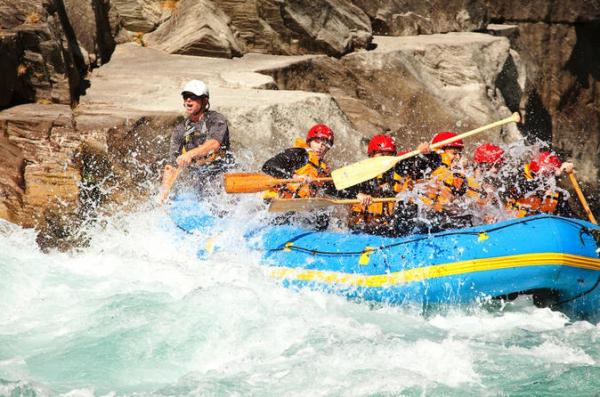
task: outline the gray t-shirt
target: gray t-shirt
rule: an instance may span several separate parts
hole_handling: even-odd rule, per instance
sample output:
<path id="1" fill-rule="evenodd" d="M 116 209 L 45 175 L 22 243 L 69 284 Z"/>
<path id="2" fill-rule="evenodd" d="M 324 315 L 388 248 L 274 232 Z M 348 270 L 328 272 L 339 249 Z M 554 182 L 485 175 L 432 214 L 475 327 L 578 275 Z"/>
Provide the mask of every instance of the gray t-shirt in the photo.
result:
<path id="1" fill-rule="evenodd" d="M 182 154 L 182 149 L 191 150 L 203 144 L 209 139 L 216 139 L 221 145 L 221 149 L 229 155 L 230 143 L 228 125 L 227 121 L 223 115 L 214 111 L 208 111 L 202 119 L 198 122 L 193 122 L 186 118 L 185 120 L 175 126 L 171 138 L 169 157 L 169 162 L 176 167 L 176 158 Z"/>

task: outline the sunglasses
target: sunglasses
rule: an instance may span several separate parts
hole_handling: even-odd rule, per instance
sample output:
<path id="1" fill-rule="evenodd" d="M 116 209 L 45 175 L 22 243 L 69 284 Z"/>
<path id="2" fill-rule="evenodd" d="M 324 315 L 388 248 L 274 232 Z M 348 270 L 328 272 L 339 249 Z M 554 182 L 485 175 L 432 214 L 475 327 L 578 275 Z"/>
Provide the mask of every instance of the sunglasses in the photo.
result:
<path id="1" fill-rule="evenodd" d="M 309 141 L 315 141 L 325 145 L 328 147 L 330 147 L 333 145 L 331 141 L 325 138 L 314 138 Z"/>
<path id="2" fill-rule="evenodd" d="M 204 97 L 202 96 L 198 96 L 192 93 L 188 92 L 183 92 L 182 95 L 184 100 L 190 99 L 195 100 L 200 100 Z"/>

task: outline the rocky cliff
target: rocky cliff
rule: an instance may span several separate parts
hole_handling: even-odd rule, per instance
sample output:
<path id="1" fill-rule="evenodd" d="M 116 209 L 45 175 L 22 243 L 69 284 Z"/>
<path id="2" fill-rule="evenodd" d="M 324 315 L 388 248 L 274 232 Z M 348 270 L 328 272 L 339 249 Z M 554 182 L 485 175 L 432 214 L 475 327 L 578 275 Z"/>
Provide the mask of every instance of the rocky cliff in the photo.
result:
<path id="1" fill-rule="evenodd" d="M 543 139 L 573 161 L 588 192 L 597 192 L 600 166 L 600 1 L 534 1 L 526 3 L 499 1 L 327 0 L 309 1 L 249 0 L 197 1 L 179 0 L 0 0 L 0 110 L 0 217 L 27 226 L 52 226 L 56 237 L 74 234 L 59 217 L 82 221 L 135 197 L 153 194 L 164 157 L 170 128 L 180 115 L 179 88 L 190 78 L 205 79 L 211 88 L 211 105 L 229 118 L 234 145 L 243 168 L 253 171 L 271 153 L 284 147 L 318 121 L 330 124 L 339 136 L 333 156 L 338 165 L 361 158 L 367 138 L 384 130 L 399 137 L 407 148 L 441 130 L 463 131 L 501 118 L 518 109 L 525 117 L 524 125 L 485 137 L 490 140 Z M 593 193 L 592 201 L 598 209 L 598 197 Z"/>

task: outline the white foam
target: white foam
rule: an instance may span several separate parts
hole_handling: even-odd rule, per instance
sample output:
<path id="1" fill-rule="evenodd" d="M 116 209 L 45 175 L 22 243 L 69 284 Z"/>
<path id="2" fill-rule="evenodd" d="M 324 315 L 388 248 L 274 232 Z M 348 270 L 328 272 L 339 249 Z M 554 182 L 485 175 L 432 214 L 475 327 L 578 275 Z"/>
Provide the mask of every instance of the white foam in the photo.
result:
<path id="1" fill-rule="evenodd" d="M 77 387 L 64 396 L 113 395 L 164 389 L 166 393 L 249 395 L 341 395 L 400 394 L 407 390 L 435 391 L 440 387 L 471 391 L 479 391 L 489 367 L 511 370 L 503 360 L 507 355 L 566 365 L 594 365 L 594 354 L 582 351 L 575 338 L 595 338 L 600 329 L 582 321 L 567 327 L 568 319 L 560 313 L 536 308 L 527 297 L 505 305 L 502 309 L 453 310 L 427 318 L 419 306 L 372 306 L 316 291 L 288 289 L 269 278 L 256 253 L 246 248 L 242 226 L 255 221 L 246 217 L 254 198 L 239 203 L 227 226 L 217 232 L 214 243 L 220 249 L 203 260 L 195 255 L 206 235 L 174 232 L 161 211 L 149 210 L 109 218 L 104 226 L 94 226 L 89 247 L 74 253 L 41 253 L 35 246 L 35 234 L 10 226 L 0 225 L 0 270 L 0 339 L 16 351 L 0 364 L 0 378 L 28 380 L 33 373 L 37 382 L 70 386 L 78 373 Z M 532 347 L 508 342 L 532 333 L 537 343 Z"/>
<path id="2" fill-rule="evenodd" d="M 538 359 L 546 363 L 569 364 L 592 365 L 596 364 L 594 359 L 587 354 L 582 349 L 575 347 L 566 345 L 565 343 L 555 340 L 550 340 L 542 343 L 542 344 L 528 348 L 512 346 L 507 349 L 514 354 L 533 357 Z"/>
<path id="3" fill-rule="evenodd" d="M 481 309 L 472 314 L 467 314 L 459 312 L 452 312 L 445 316 L 437 315 L 429 321 L 431 325 L 450 332 L 455 335 L 473 337 L 482 336 L 488 339 L 502 339 L 506 336 L 506 332 L 525 330 L 539 332 L 564 329 L 570 320 L 565 314 L 547 308 L 541 309 L 534 306 L 530 297 L 523 296 L 518 298 L 515 302 L 508 303 L 503 312 L 491 312 Z"/>

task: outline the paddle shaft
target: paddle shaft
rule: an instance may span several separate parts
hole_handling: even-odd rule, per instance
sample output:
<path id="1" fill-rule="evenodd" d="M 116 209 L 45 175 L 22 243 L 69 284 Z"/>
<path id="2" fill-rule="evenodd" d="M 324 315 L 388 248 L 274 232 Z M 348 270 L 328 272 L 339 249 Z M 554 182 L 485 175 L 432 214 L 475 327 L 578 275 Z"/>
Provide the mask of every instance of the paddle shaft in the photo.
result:
<path id="1" fill-rule="evenodd" d="M 281 185 L 288 183 L 303 183 L 293 179 L 279 179 L 266 174 L 256 173 L 225 173 L 224 178 L 225 191 L 228 193 L 251 193 L 260 192 Z M 332 180 L 332 178 L 315 178 L 310 181 L 310 183 L 328 182 Z"/>
<path id="2" fill-rule="evenodd" d="M 588 217 L 591 223 L 598 224 L 589 206 L 585 197 L 573 172 L 568 172 L 569 179 Z"/>
<path id="3" fill-rule="evenodd" d="M 434 144 L 431 144 L 430 147 L 433 150 L 443 147 L 449 144 L 454 142 L 493 128 L 507 124 L 511 122 L 519 122 L 521 119 L 519 113 L 515 112 L 509 117 L 505 119 L 474 129 L 439 142 Z M 420 150 L 414 150 L 396 158 L 398 162 L 399 161 L 416 156 L 420 154 Z"/>
<path id="4" fill-rule="evenodd" d="M 299 183 L 301 184 L 305 182 L 303 182 L 293 179 L 276 179 L 269 187 L 277 186 L 289 183 Z M 332 177 L 325 177 L 321 178 L 315 178 L 311 179 L 309 183 L 313 183 L 328 182 L 332 181 Z"/>
<path id="5" fill-rule="evenodd" d="M 311 198 L 283 199 L 274 199 L 269 206 L 269 212 L 307 211 L 326 207 L 332 205 L 344 205 L 359 204 L 362 202 L 357 199 L 333 199 L 321 197 L 315 197 Z M 376 198 L 372 200 L 372 203 L 394 202 L 398 200 L 394 197 L 390 198 Z"/>
<path id="6" fill-rule="evenodd" d="M 373 178 L 385 172 L 395 166 L 397 162 L 419 155 L 421 152 L 417 149 L 400 156 L 385 156 L 369 158 L 333 171 L 332 176 L 336 189 L 341 190 Z M 475 129 L 444 140 L 435 144 L 430 145 L 431 149 L 436 149 L 452 143 L 453 142 L 473 135 L 489 129 L 513 122 L 520 122 L 520 117 L 518 113 L 514 113 L 510 117 Z"/>
<path id="7" fill-rule="evenodd" d="M 331 199 L 327 199 L 327 201 L 331 203 L 333 205 L 340 205 L 359 204 L 362 202 L 361 201 L 357 199 L 337 199 L 335 200 Z M 375 198 L 370 202 L 373 203 L 393 202 L 397 201 L 397 198 L 393 197 L 389 198 Z"/>

